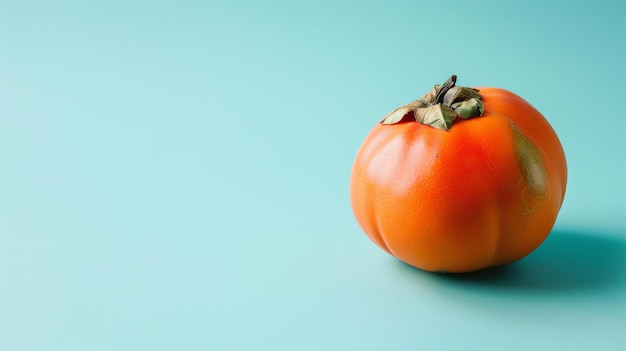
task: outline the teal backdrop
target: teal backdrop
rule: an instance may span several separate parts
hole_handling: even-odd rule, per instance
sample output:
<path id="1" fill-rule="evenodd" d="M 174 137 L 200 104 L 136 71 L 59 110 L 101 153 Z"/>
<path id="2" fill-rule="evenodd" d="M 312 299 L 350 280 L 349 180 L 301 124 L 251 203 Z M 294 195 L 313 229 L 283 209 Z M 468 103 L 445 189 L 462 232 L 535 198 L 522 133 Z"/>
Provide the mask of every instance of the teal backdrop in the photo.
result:
<path id="1" fill-rule="evenodd" d="M 21 1 L 0 0 L 0 350 L 152 350 L 626 350 L 626 214 L 624 135 L 626 3 L 615 1 L 334 1 Z M 501 87 L 518 93 L 544 113 L 562 140 L 569 166 L 568 193 L 553 232 L 537 251 L 511 266 L 465 275 L 435 275 L 406 266 L 376 247 L 356 225 L 349 202 L 348 185 L 353 158 L 369 129 L 387 112 L 415 98 L 455 73 L 460 85 Z"/>

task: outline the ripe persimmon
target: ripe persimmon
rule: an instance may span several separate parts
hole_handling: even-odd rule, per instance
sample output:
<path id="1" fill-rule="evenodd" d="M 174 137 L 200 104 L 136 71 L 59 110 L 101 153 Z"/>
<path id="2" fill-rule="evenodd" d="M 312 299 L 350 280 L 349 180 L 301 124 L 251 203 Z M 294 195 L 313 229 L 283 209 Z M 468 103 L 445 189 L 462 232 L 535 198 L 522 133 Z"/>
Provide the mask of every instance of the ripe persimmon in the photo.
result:
<path id="1" fill-rule="evenodd" d="M 437 85 L 420 99 L 392 111 L 372 128 L 357 153 L 350 180 L 350 198 L 354 214 L 359 225 L 374 243 L 403 262 L 427 271 L 448 272 L 466 272 L 509 263 L 525 257 L 539 246 L 552 230 L 564 198 L 567 180 L 567 167 L 563 148 L 556 133 L 543 115 L 526 101 L 513 93 L 499 88 L 469 88 L 456 86 L 456 75 L 441 86 Z"/>

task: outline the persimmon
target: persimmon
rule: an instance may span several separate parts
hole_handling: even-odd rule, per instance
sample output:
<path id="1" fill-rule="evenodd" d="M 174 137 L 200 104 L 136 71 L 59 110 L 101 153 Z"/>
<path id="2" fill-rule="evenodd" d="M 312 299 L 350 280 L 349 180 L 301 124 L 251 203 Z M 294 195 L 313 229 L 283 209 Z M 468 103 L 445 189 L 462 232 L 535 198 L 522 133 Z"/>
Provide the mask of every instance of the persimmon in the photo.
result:
<path id="1" fill-rule="evenodd" d="M 484 87 L 470 88 L 456 86 L 456 75 L 441 85 L 437 85 L 420 99 L 393 110 L 372 128 L 356 154 L 350 180 L 350 199 L 357 223 L 374 243 L 403 262 L 424 270 L 436 272 L 467 272 L 509 263 L 525 257 L 538 247 L 551 232 L 563 202 L 567 183 L 567 166 L 563 148 L 553 128 L 542 114 L 524 99 L 505 89 Z"/>

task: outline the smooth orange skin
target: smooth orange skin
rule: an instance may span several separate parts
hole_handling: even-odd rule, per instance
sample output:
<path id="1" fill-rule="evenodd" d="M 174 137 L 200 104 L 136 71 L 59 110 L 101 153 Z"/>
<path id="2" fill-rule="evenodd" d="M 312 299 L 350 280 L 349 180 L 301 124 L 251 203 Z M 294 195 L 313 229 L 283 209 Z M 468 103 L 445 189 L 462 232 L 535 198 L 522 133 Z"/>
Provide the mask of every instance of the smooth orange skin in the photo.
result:
<path id="1" fill-rule="evenodd" d="M 406 263 L 424 270 L 442 272 L 468 272 L 512 262 L 527 256 L 543 242 L 552 229 L 564 198 L 567 179 L 566 159 L 559 139 L 547 120 L 532 105 L 513 93 L 499 88 L 477 88 L 483 97 L 485 110 L 482 116 L 467 120 L 456 120 L 448 132 L 412 121 L 390 125 L 376 124 L 364 141 L 356 156 L 350 181 L 350 195 L 353 211 L 357 221 L 366 234 L 381 248 Z M 546 191 L 540 195 L 532 194 L 516 157 L 512 124 L 539 150 L 543 159 L 547 178 Z"/>

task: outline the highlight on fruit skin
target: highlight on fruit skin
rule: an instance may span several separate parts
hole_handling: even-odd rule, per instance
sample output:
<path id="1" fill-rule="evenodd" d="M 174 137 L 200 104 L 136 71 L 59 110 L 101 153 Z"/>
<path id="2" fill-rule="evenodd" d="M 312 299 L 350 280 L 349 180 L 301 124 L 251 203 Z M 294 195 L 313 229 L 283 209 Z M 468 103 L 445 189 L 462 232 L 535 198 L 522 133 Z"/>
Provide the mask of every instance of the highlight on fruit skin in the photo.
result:
<path id="1" fill-rule="evenodd" d="M 367 236 L 382 249 L 408 264 L 427 271 L 456 273 L 473 271 L 514 262 L 528 255 L 544 241 L 552 229 L 564 199 L 567 181 L 567 168 L 565 154 L 556 133 L 544 116 L 524 99 L 505 89 L 484 87 L 460 87 L 456 85 L 457 76 L 453 76 L 443 84 L 436 85 L 419 99 L 393 110 L 374 125 L 356 154 L 350 180 L 350 199 L 356 220 Z"/>

